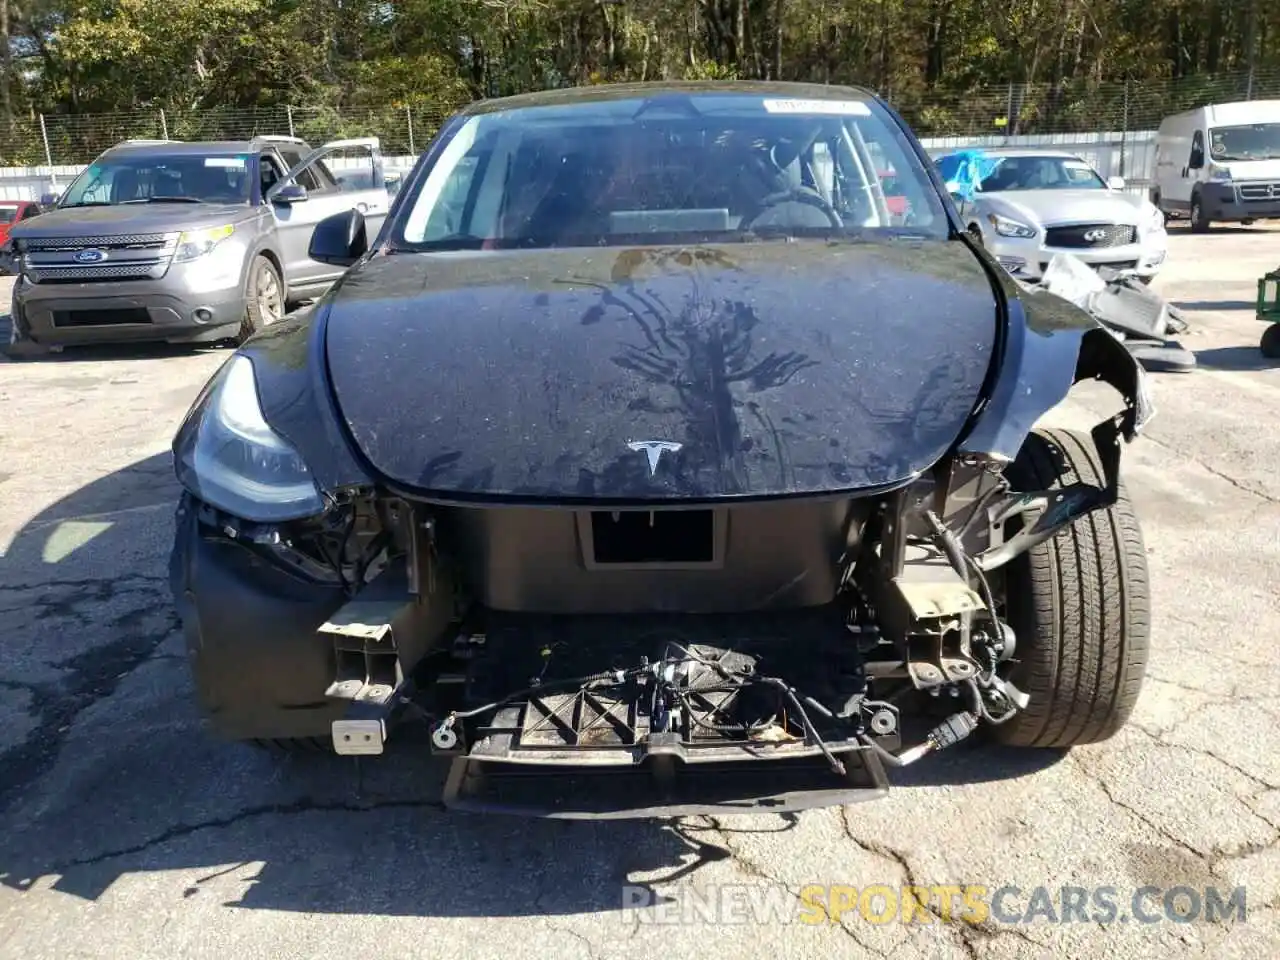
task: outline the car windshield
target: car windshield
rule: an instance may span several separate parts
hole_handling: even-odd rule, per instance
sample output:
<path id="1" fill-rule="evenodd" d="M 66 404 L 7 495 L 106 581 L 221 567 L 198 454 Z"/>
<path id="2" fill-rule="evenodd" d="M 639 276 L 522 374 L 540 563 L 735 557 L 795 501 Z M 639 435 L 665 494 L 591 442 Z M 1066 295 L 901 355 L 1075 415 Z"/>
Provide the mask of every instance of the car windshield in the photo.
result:
<path id="1" fill-rule="evenodd" d="M 1009 156 L 1001 159 L 996 169 L 981 181 L 980 189 L 985 193 L 1024 190 L 1075 189 L 1089 189 L 1106 190 L 1107 184 L 1089 164 L 1077 158 L 1044 156 Z"/>
<path id="2" fill-rule="evenodd" d="M 949 226 L 938 193 L 900 128 L 878 104 L 867 100 L 797 100 L 760 96 L 666 92 L 651 96 L 501 110 L 462 118 L 402 208 L 390 235 L 393 249 L 421 250 L 588 246 L 648 242 L 723 242 L 770 237 L 887 239 L 907 235 L 946 239 Z M 890 207 L 876 169 L 892 168 L 898 200 Z"/>
<path id="3" fill-rule="evenodd" d="M 7 206 L 0 206 L 0 224 L 11 223 L 15 221 L 18 210 L 17 207 Z"/>
<path id="4" fill-rule="evenodd" d="M 241 154 L 178 154 L 146 153 L 104 159 L 89 166 L 68 188 L 59 205 L 63 207 L 133 203 L 247 203 L 250 197 L 249 156 Z"/>
<path id="5" fill-rule="evenodd" d="M 1222 162 L 1243 160 L 1280 159 L 1280 122 L 1213 128 L 1210 132 L 1210 155 L 1213 160 Z"/>

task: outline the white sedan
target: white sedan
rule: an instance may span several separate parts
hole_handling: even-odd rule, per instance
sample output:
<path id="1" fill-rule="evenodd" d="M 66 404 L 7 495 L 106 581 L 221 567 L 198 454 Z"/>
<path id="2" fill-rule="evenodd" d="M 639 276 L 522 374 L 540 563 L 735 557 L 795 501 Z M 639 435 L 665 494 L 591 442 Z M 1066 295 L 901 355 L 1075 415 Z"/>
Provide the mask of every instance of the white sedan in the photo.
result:
<path id="1" fill-rule="evenodd" d="M 1166 257 L 1168 240 L 1162 212 L 1145 197 L 1125 192 L 1122 178 L 1104 179 L 1087 161 L 1070 153 L 1032 150 L 1007 151 L 981 150 L 950 153 L 935 160 L 958 205 L 968 228 L 1010 273 L 1023 280 L 1038 281 L 1055 254 L 1068 253 L 1093 266 L 1130 271 L 1148 283 L 1158 272 Z"/>

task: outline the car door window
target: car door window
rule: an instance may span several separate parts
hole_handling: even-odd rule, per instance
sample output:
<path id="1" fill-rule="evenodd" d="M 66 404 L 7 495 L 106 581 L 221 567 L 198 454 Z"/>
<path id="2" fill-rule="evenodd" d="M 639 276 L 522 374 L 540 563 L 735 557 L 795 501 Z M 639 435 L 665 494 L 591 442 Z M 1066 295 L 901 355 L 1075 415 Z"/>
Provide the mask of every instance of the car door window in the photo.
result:
<path id="1" fill-rule="evenodd" d="M 329 188 L 323 182 L 322 178 L 317 176 L 315 169 L 318 164 L 314 164 L 299 172 L 295 179 L 297 184 L 303 187 L 310 193 L 322 192 Z M 304 154 L 300 148 L 282 147 L 280 153 L 289 170 L 304 160 Z"/>
<path id="2" fill-rule="evenodd" d="M 273 155 L 267 151 L 260 155 L 259 174 L 262 194 L 265 198 L 267 193 L 282 177 L 285 171 L 281 169 L 279 164 Z"/>
<path id="3" fill-rule="evenodd" d="M 1204 166 L 1204 140 L 1201 132 L 1197 130 L 1193 137 L 1188 167 L 1193 170 L 1199 169 Z"/>

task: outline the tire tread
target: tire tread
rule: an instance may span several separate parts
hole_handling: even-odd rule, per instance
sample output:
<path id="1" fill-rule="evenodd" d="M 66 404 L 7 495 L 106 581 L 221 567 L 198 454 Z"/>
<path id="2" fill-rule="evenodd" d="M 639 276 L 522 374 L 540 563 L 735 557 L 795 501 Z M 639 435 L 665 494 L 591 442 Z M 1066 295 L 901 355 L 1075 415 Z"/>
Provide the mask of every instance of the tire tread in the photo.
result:
<path id="1" fill-rule="evenodd" d="M 1150 592 L 1145 545 L 1130 500 L 1122 483 L 1117 501 L 1112 507 L 1093 511 L 1009 565 L 1010 590 L 1025 590 L 1025 604 L 1010 596 L 1011 619 L 1019 609 L 1023 615 L 1013 625 L 1018 637 L 1016 657 L 1023 661 L 1022 688 L 1032 698 L 1026 709 L 1006 724 L 996 728 L 998 739 L 1011 745 L 1056 748 L 1099 742 L 1110 738 L 1129 718 L 1140 692 L 1147 666 L 1150 630 Z M 1090 436 L 1053 428 L 1032 433 L 1012 469 L 1027 488 L 1052 489 L 1079 482 L 1103 483 L 1101 460 Z"/>

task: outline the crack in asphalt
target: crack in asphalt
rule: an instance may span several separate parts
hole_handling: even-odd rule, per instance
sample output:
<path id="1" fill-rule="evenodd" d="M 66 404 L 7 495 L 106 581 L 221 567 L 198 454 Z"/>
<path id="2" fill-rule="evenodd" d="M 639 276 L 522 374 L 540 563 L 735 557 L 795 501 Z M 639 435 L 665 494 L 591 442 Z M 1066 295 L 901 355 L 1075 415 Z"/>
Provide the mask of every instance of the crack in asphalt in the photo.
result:
<path id="1" fill-rule="evenodd" d="M 799 902 L 804 903 L 800 893 L 789 884 L 779 878 L 773 876 L 760 865 L 733 846 L 728 837 L 731 830 L 727 828 L 714 815 L 703 818 L 709 823 L 709 827 L 718 833 L 723 843 L 723 850 L 743 874 L 766 880 L 779 886 Z M 844 935 L 875 957 L 880 951 L 863 940 L 855 930 L 841 922 L 837 922 L 833 925 Z"/>
<path id="2" fill-rule="evenodd" d="M 561 924 L 547 911 L 542 902 L 548 891 L 543 891 L 534 899 L 534 906 L 545 920 L 548 928 L 553 931 L 571 936 L 583 943 L 591 960 L 600 960 L 599 951 L 591 940 L 579 932 Z M 634 929 L 631 935 L 634 936 Z"/>
<path id="3" fill-rule="evenodd" d="M 1138 821 L 1185 853 L 1203 863 L 1212 875 L 1220 866 L 1267 850 L 1280 848 L 1280 829 L 1275 828 L 1266 818 L 1258 817 L 1272 829 L 1273 836 L 1265 841 L 1251 841 L 1229 848 L 1213 847 L 1206 851 L 1200 849 L 1184 840 L 1132 805 L 1116 797 L 1110 784 L 1100 773 L 1091 769 L 1078 758 L 1068 756 L 1068 762 L 1072 763 L 1085 779 L 1098 786 L 1109 802 L 1134 816 Z M 1242 798 L 1238 798 L 1245 807 L 1253 812 Z"/>
<path id="4" fill-rule="evenodd" d="M 51 864 L 46 872 L 59 873 L 78 867 L 97 865 L 112 859 L 135 855 L 205 830 L 229 828 L 252 819 L 271 816 L 293 816 L 309 813 L 365 813 L 385 810 L 408 809 L 427 809 L 441 811 L 445 809 L 442 802 L 413 799 L 362 802 L 348 801 L 319 801 L 312 798 L 303 798 L 290 803 L 275 803 L 247 807 L 225 817 L 213 818 L 195 823 L 175 825 L 148 839 L 126 847 L 115 848 L 92 855 Z"/>
<path id="5" fill-rule="evenodd" d="M 1206 462 L 1184 449 L 1147 431 L 1143 431 L 1142 438 L 1188 462 L 1197 466 L 1214 476 L 1226 482 L 1234 488 L 1267 503 L 1280 505 L 1280 498 L 1258 489 L 1230 475 Z"/>
<path id="6" fill-rule="evenodd" d="M 980 923 L 964 921 L 955 921 L 934 905 L 931 896 L 928 902 L 919 905 L 940 922 L 945 929 L 954 933 L 961 948 L 971 960 L 978 960 L 981 954 L 980 944 L 989 942 L 1002 936 L 1012 936 L 1041 949 L 1047 949 L 1047 945 L 1036 939 L 1019 927 L 1009 926 L 996 926 L 986 919 Z M 840 820 L 846 838 L 865 852 L 896 864 L 902 871 L 907 885 L 916 888 L 929 886 L 920 882 L 906 852 L 877 840 L 869 840 L 858 837 L 853 830 L 848 813 L 849 807 L 840 807 Z"/>
<path id="7" fill-rule="evenodd" d="M 584 945 L 591 960 L 600 960 L 600 955 L 597 949 L 590 939 L 577 931 L 553 921 L 549 915 L 544 914 L 549 929 L 555 932 L 569 935 L 579 941 Z"/>
<path id="8" fill-rule="evenodd" d="M 1184 725 L 1185 721 L 1180 721 L 1162 731 L 1154 731 L 1132 720 L 1129 725 L 1133 730 L 1144 735 L 1158 745 L 1173 750 L 1182 750 L 1192 754 L 1212 759 L 1264 789 L 1280 789 L 1280 784 L 1272 782 L 1220 756 L 1207 748 L 1197 747 L 1187 744 L 1172 742 L 1164 738 Z"/>

